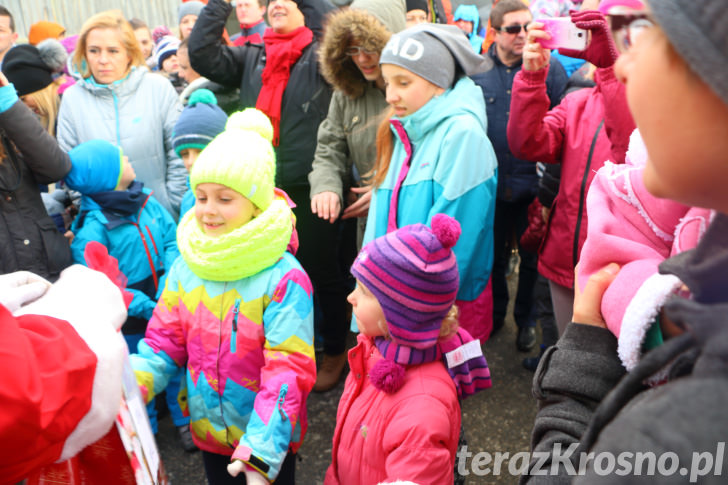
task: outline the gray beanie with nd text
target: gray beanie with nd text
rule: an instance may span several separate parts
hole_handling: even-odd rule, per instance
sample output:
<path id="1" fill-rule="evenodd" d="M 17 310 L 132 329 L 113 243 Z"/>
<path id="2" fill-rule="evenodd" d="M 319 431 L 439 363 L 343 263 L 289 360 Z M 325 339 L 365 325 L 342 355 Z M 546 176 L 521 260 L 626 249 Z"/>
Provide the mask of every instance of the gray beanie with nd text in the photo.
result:
<path id="1" fill-rule="evenodd" d="M 649 5 L 657 22 L 665 33 L 673 47 L 695 73 L 728 105 L 728 2 L 724 0 L 650 0 Z"/>
<path id="2" fill-rule="evenodd" d="M 492 68 L 492 61 L 477 54 L 473 51 L 467 38 L 460 29 L 452 25 L 424 23 L 412 27 L 393 35 L 384 48 L 380 57 L 380 64 L 393 64 L 408 70 L 441 88 L 448 89 L 453 86 L 457 67 L 467 75 L 484 72 Z"/>

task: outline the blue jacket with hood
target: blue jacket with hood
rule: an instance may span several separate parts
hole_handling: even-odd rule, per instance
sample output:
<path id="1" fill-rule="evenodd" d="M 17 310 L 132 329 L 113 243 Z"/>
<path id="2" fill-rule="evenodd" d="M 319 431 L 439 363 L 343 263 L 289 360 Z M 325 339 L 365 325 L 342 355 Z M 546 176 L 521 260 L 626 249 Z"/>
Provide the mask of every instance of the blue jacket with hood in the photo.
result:
<path id="1" fill-rule="evenodd" d="M 114 191 L 121 176 L 121 152 L 119 148 L 104 140 L 92 140 L 78 146 L 69 152 L 73 167 L 65 180 L 69 187 L 82 193 L 80 212 L 70 229 L 76 234 L 71 244 L 72 261 L 85 265 L 84 250 L 89 241 L 96 241 L 106 246 L 110 255 L 118 260 L 120 270 L 128 279 L 127 288 L 134 296 L 128 310 L 128 318 L 121 331 L 126 334 L 143 333 L 163 288 L 167 273 L 179 255 L 176 240 L 176 224 L 168 212 L 151 194 L 151 190 L 141 187 L 141 183 L 135 182 L 125 191 Z M 135 190 L 137 210 L 129 216 L 115 209 L 112 204 L 99 205 L 100 195 L 111 193 L 124 200 L 126 194 L 133 197 Z"/>
<path id="2" fill-rule="evenodd" d="M 430 224 L 432 216 L 442 212 L 458 220 L 463 233 L 454 248 L 460 275 L 458 300 L 473 301 L 484 291 L 489 279 L 493 260 L 493 220 L 497 178 L 497 163 L 494 151 L 487 137 L 487 123 L 482 92 L 470 78 L 462 77 L 454 86 L 430 101 L 411 115 L 390 120 L 395 139 L 394 149 L 387 174 L 381 185 L 373 190 L 364 239 L 364 244 L 387 233 L 388 222 L 392 193 L 406 158 L 403 137 L 407 137 L 412 145 L 410 168 L 401 186 L 396 217 L 397 227 L 418 223 Z"/>
<path id="3" fill-rule="evenodd" d="M 484 40 L 484 38 L 478 35 L 478 31 L 480 20 L 480 16 L 477 7 L 474 5 L 469 5 L 463 4 L 458 6 L 453 17 L 454 21 L 462 20 L 471 22 L 473 26 L 471 33 L 466 35 L 474 51 L 479 54 L 481 53 Z"/>

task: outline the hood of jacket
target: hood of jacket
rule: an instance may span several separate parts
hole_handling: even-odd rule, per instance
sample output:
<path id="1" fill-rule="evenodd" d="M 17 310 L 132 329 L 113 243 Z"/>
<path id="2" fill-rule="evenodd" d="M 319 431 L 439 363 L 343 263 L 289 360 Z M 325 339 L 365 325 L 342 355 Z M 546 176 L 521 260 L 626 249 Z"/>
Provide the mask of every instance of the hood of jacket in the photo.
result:
<path id="1" fill-rule="evenodd" d="M 319 56 L 322 76 L 336 89 L 354 99 L 363 95 L 368 83 L 346 51 L 352 41 L 356 41 L 361 46 L 368 51 L 381 52 L 392 34 L 405 29 L 405 4 L 403 0 L 355 0 L 349 8 L 336 11 L 329 16 L 325 32 L 321 42 Z"/>
<path id="2" fill-rule="evenodd" d="M 461 20 L 468 21 L 473 23 L 473 27 L 472 32 L 467 36 L 470 38 L 474 35 L 478 35 L 478 31 L 480 20 L 479 12 L 475 5 L 468 5 L 462 4 L 457 8 L 453 17 L 454 21 Z"/>
<path id="3" fill-rule="evenodd" d="M 456 117 L 466 114 L 470 114 L 479 121 L 482 129 L 487 133 L 487 122 L 485 112 L 485 105 L 480 88 L 467 76 L 463 76 L 456 82 L 454 86 L 438 96 L 434 97 L 416 112 L 399 119 L 413 144 L 424 137 L 432 130 L 442 123 L 447 118 Z M 394 132 L 396 137 L 396 129 Z"/>

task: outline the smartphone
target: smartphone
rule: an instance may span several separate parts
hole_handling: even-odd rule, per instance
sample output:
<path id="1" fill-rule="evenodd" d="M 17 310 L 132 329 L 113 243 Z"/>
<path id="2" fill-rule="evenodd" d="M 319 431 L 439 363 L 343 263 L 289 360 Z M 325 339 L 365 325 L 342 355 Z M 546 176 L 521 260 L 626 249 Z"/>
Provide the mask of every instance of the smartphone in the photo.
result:
<path id="1" fill-rule="evenodd" d="M 551 39 L 538 39 L 539 43 L 546 49 L 566 48 L 576 50 L 583 50 L 586 48 L 587 36 L 587 31 L 579 28 L 571 22 L 570 17 L 561 17 L 559 18 L 548 18 L 535 20 L 544 24 L 544 30 L 551 35 Z"/>

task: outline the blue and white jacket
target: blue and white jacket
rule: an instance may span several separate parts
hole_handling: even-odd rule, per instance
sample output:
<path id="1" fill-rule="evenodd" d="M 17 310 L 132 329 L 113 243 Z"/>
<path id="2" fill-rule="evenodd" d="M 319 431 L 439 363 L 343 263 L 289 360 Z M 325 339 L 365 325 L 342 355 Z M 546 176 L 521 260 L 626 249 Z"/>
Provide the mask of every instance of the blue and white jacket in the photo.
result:
<path id="1" fill-rule="evenodd" d="M 454 87 L 435 97 L 413 114 L 390 120 L 395 138 L 395 145 L 387 174 L 381 185 L 373 191 L 363 244 L 387 233 L 392 193 L 407 156 L 405 145 L 407 139 L 412 147 L 410 167 L 400 189 L 396 220 L 397 227 L 418 223 L 430 224 L 432 216 L 442 212 L 458 220 L 463 233 L 454 248 L 460 275 L 458 300 L 473 301 L 483 292 L 489 280 L 493 259 L 493 223 L 497 178 L 497 163 L 494 151 L 487 137 L 487 123 L 482 92 L 471 79 L 465 77 L 458 80 Z"/>

